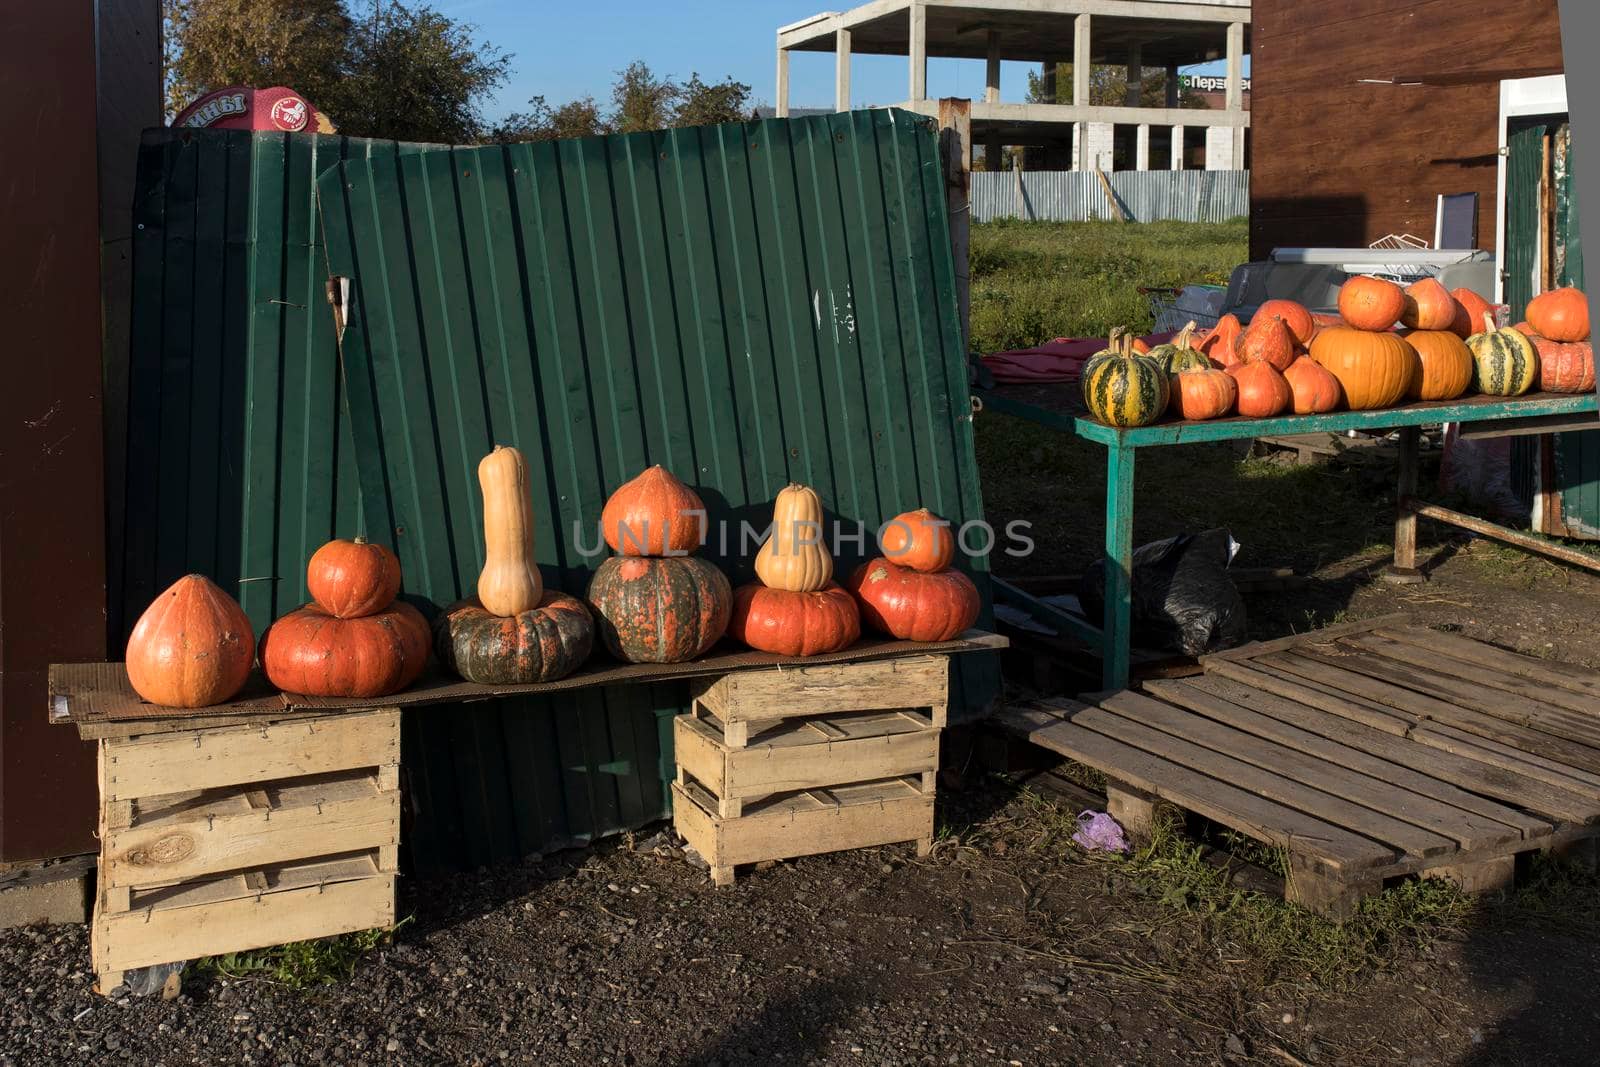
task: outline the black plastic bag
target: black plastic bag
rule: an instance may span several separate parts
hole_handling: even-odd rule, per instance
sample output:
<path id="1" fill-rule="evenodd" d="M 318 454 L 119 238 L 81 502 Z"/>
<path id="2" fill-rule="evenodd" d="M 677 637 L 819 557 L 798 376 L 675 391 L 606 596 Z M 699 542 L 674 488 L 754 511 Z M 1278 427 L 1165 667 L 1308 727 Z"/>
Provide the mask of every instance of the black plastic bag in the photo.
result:
<path id="1" fill-rule="evenodd" d="M 1242 598 L 1226 572 L 1237 546 L 1227 529 L 1217 528 L 1194 534 L 1186 534 L 1141 546 L 1133 553 L 1131 607 L 1133 644 L 1138 647 L 1175 650 L 1190 656 L 1237 646 L 1246 638 L 1246 609 Z M 1103 558 L 1092 565 L 1080 581 L 1079 600 L 1088 618 L 1096 623 L 1103 618 L 1105 562 Z"/>

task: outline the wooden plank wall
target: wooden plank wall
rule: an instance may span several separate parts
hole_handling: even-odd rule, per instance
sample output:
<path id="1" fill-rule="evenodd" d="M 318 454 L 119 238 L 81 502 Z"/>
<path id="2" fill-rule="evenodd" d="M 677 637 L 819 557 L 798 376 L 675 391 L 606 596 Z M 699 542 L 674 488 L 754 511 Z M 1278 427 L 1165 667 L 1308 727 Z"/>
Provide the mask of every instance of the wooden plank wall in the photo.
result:
<path id="1" fill-rule="evenodd" d="M 1499 77 L 1546 72 L 1562 62 L 1557 0 L 1346 0 L 1340 3 L 1306 3 L 1302 0 L 1254 0 L 1252 34 L 1252 120 L 1251 259 L 1263 259 L 1274 246 L 1364 246 L 1387 233 L 1408 232 L 1432 240 L 1437 194 L 1475 192 L 1479 195 L 1479 247 L 1494 247 Z M 1391 86 L 1360 84 L 1358 79 L 1486 71 L 1484 82 L 1451 86 Z"/>

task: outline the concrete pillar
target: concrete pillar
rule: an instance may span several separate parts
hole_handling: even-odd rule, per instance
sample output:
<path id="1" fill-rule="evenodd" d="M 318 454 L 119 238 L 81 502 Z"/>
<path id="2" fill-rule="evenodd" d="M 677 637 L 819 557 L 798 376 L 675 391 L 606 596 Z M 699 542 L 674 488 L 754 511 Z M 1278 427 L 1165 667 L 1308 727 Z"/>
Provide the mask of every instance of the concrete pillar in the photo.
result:
<path id="1" fill-rule="evenodd" d="M 1179 78 L 1178 67 L 1176 63 L 1168 63 L 1166 67 L 1164 84 L 1165 90 L 1165 105 L 1169 108 L 1176 108 L 1179 104 Z"/>
<path id="2" fill-rule="evenodd" d="M 1059 95 L 1057 86 L 1058 74 L 1058 62 L 1053 59 L 1042 63 L 1040 86 L 1045 103 L 1052 104 L 1059 103 Z"/>
<path id="3" fill-rule="evenodd" d="M 1225 103 L 1225 109 L 1229 111 L 1242 111 L 1242 71 L 1244 26 L 1242 22 L 1229 23 L 1226 40 L 1226 57 L 1227 63 Z"/>
<path id="4" fill-rule="evenodd" d="M 851 30 L 841 27 L 836 32 L 836 72 L 835 105 L 837 112 L 848 112 L 851 108 L 850 89 L 851 67 Z"/>
<path id="5" fill-rule="evenodd" d="M 1206 151 L 1205 170 L 1230 170 L 1236 167 L 1233 153 L 1234 145 L 1234 128 L 1223 126 L 1211 126 L 1206 128 Z"/>
<path id="6" fill-rule="evenodd" d="M 1087 142 L 1087 169 L 1097 169 L 1108 172 L 1114 169 L 1115 125 L 1111 123 L 1091 122 L 1086 124 L 1088 137 Z"/>
<path id="7" fill-rule="evenodd" d="M 987 34 L 987 56 L 985 102 L 993 104 L 1000 102 L 1000 85 L 1001 63 L 999 36 L 997 31 L 989 30 Z"/>
<path id="8" fill-rule="evenodd" d="M 926 98 L 927 57 L 926 52 L 926 10 L 921 0 L 910 0 L 909 9 L 910 31 L 909 60 L 909 83 L 910 99 L 914 104 Z"/>
<path id="9" fill-rule="evenodd" d="M 1185 135 L 1185 126 L 1175 124 L 1172 128 L 1171 137 L 1171 170 L 1180 171 L 1184 169 L 1184 161 L 1183 150 Z"/>
<path id="10" fill-rule="evenodd" d="M 1127 60 L 1125 105 L 1131 107 L 1138 107 L 1142 105 L 1142 84 L 1143 80 L 1142 57 L 1142 48 L 1139 43 L 1129 45 Z"/>
<path id="11" fill-rule="evenodd" d="M 1141 123 L 1136 126 L 1135 157 L 1135 169 L 1139 171 L 1145 171 L 1149 169 L 1149 143 L 1150 127 L 1148 123 Z"/>
<path id="12" fill-rule="evenodd" d="M 1091 16 L 1087 13 L 1077 14 L 1075 20 L 1073 69 L 1073 92 L 1072 103 L 1076 106 L 1082 107 L 1090 104 L 1091 50 Z"/>
<path id="13" fill-rule="evenodd" d="M 788 50 L 780 46 L 777 53 L 777 81 L 775 103 L 775 112 L 778 118 L 787 117 L 789 113 L 789 55 Z"/>

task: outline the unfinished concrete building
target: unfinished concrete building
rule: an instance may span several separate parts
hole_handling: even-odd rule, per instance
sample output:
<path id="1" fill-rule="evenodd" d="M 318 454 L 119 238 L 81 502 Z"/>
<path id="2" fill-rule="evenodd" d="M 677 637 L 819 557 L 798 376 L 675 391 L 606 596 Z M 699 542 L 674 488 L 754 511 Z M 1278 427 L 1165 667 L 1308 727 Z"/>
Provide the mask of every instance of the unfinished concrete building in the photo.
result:
<path id="1" fill-rule="evenodd" d="M 822 13 L 777 30 L 777 114 L 788 114 L 790 52 L 836 52 L 835 107 L 850 109 L 851 54 L 905 55 L 908 59 L 908 96 L 894 106 L 936 116 L 938 101 L 927 98 L 928 57 L 987 60 L 986 95 L 971 105 L 972 137 L 988 161 L 1000 159 L 1002 146 L 1025 147 L 1030 169 L 1181 169 L 1202 160 L 1206 169 L 1245 169 L 1250 114 L 1244 105 L 1243 61 L 1249 47 L 1250 0 L 1211 0 L 1201 3 L 1178 0 L 875 0 L 847 11 Z M 1223 58 L 1228 62 L 1222 108 L 1180 107 L 1179 68 Z M 1043 102 L 1005 102 L 1000 99 L 1001 62 L 1012 60 L 1043 64 Z M 1092 102 L 1090 85 L 1096 67 L 1126 67 L 1127 87 L 1123 100 Z M 1151 68 L 1164 69 L 1164 97 L 1153 107 L 1143 94 Z M 1071 87 L 1055 85 L 1057 64 L 1071 63 Z"/>

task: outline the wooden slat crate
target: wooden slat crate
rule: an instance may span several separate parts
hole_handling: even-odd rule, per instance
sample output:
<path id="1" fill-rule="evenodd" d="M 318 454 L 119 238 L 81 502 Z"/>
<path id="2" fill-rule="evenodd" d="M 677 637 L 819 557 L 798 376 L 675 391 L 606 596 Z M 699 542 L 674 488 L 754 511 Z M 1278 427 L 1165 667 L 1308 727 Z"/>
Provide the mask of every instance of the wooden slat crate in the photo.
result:
<path id="1" fill-rule="evenodd" d="M 945 723 L 948 694 L 948 657 L 939 655 L 733 674 L 699 684 L 690 712 L 675 721 L 677 780 L 673 788 L 676 831 L 708 861 L 715 884 L 731 884 L 736 865 L 907 841 L 916 842 L 921 855 L 931 846 L 940 732 Z"/>
<path id="2" fill-rule="evenodd" d="M 118 986 L 126 970 L 394 924 L 395 859 L 399 840 L 399 711 L 381 710 L 201 729 L 178 729 L 99 741 L 100 813 L 99 879 L 91 937 L 94 967 L 102 993 Z"/>
<path id="3" fill-rule="evenodd" d="M 1146 681 L 1143 693 L 1122 692 L 1094 697 L 1094 704 L 1051 700 L 1006 710 L 1001 721 L 1014 732 L 1106 774 L 1108 810 L 1134 832 L 1148 826 L 1154 802 L 1163 801 L 1287 851 L 1289 898 L 1334 917 L 1345 917 L 1389 879 L 1410 875 L 1451 879 L 1472 892 L 1500 888 L 1512 882 L 1516 855 L 1542 849 L 1591 857 L 1600 834 L 1600 673 L 1527 657 L 1386 616 L 1206 657 L 1200 679 Z"/>

